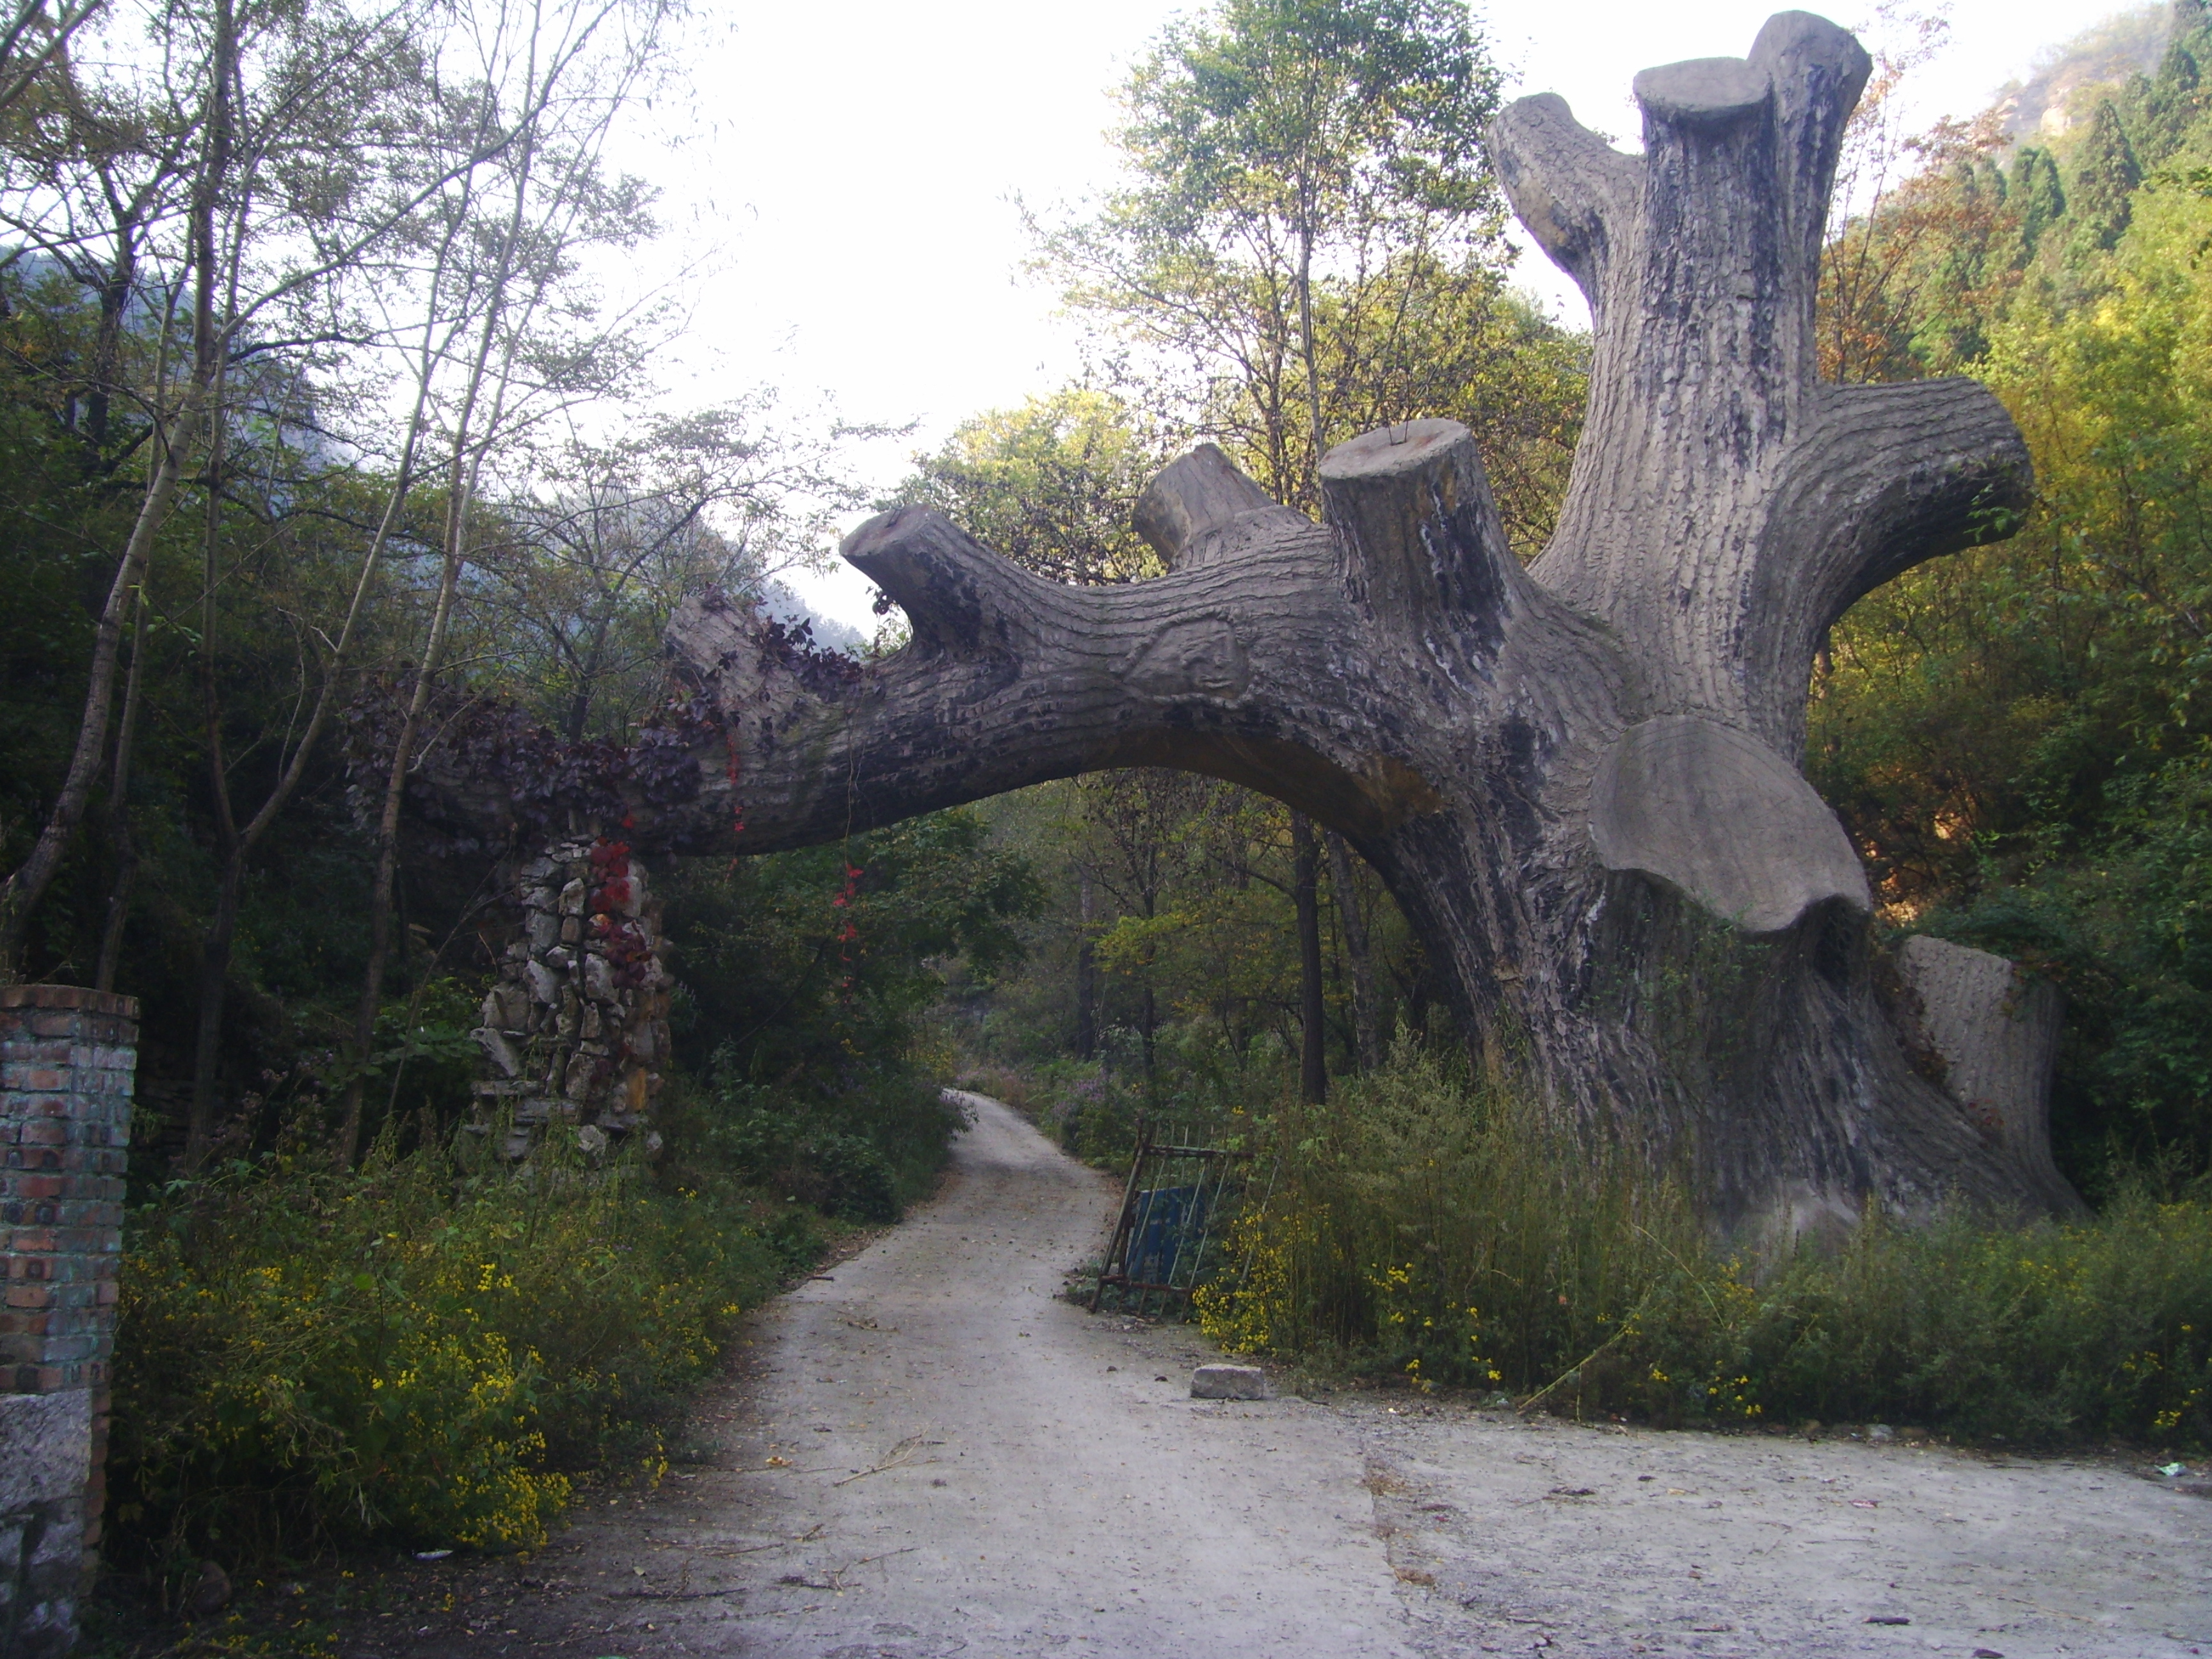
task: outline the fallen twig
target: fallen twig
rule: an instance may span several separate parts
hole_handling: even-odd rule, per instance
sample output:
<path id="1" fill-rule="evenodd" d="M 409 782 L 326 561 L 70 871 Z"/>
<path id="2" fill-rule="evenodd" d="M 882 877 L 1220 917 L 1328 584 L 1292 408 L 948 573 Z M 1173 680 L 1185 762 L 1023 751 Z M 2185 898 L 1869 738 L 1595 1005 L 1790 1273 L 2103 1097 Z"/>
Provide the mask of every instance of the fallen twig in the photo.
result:
<path id="1" fill-rule="evenodd" d="M 812 1541 L 822 1532 L 823 1523 L 817 1522 L 805 1532 L 792 1537 L 733 1549 L 684 1544 L 671 1544 L 672 1547 L 682 1547 L 693 1550 L 696 1553 L 717 1559 L 729 1559 L 788 1547 L 794 1544 Z"/>
<path id="2" fill-rule="evenodd" d="M 832 1587 L 842 1590 L 844 1576 L 861 1566 L 873 1564 L 902 1554 L 915 1552 L 920 1547 L 905 1547 L 873 1557 L 862 1559 L 835 1571 L 830 1575 Z"/>
<path id="3" fill-rule="evenodd" d="M 853 1473 L 832 1484 L 833 1487 L 838 1487 L 872 1474 L 909 1464 L 914 1453 L 926 1443 L 921 1436 L 908 1437 L 896 1444 L 889 1457 L 877 1466 Z"/>
<path id="4" fill-rule="evenodd" d="M 1515 1408 L 1516 1414 L 1524 1414 L 1571 1378 L 1578 1378 L 1583 1368 L 1591 1363 L 1635 1328 L 1635 1322 L 1649 1305 L 1654 1291 L 1648 1291 L 1634 1310 L 1621 1322 L 1613 1334 L 1586 1356 L 1540 1389 L 1519 1403 Z"/>

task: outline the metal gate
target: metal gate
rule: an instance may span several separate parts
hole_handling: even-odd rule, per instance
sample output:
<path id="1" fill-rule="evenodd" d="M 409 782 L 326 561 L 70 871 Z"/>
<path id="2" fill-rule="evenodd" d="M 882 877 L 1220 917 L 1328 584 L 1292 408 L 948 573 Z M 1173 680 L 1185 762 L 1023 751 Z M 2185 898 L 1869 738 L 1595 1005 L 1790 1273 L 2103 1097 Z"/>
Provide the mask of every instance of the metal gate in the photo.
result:
<path id="1" fill-rule="evenodd" d="M 1223 1231 L 1250 1196 L 1251 1153 L 1203 1146 L 1188 1128 L 1155 1126 L 1140 1117 L 1137 1128 L 1137 1144 L 1121 1209 L 1090 1306 L 1094 1313 L 1106 1306 L 1109 1291 L 1119 1310 L 1140 1312 L 1183 1298 L 1219 1268 Z"/>

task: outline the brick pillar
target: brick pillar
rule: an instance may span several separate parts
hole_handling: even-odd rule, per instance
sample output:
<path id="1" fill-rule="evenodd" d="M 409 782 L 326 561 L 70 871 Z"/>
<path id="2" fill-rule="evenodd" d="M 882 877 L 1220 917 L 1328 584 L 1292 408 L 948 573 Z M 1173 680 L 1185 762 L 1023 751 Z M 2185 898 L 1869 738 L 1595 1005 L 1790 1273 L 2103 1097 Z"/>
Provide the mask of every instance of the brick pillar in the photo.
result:
<path id="1" fill-rule="evenodd" d="M 4 1307 L 0 1307 L 0 1659 L 53 1659 L 75 1645 L 79 1599 L 88 1584 L 100 1534 L 125 1176 L 137 1039 L 136 999 L 70 987 L 26 985 L 0 988 L 0 1269 L 4 1269 Z"/>

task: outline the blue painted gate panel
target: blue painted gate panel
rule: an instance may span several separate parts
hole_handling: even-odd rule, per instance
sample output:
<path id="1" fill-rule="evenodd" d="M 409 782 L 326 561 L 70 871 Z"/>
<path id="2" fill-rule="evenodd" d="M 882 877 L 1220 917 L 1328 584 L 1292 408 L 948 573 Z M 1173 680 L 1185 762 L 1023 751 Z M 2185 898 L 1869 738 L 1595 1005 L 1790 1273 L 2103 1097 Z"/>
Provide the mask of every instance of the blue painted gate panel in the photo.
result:
<path id="1" fill-rule="evenodd" d="M 1196 1269 L 1199 1247 L 1212 1201 L 1202 1185 L 1142 1190 L 1137 1194 L 1125 1269 L 1130 1280 L 1136 1283 L 1166 1284 L 1179 1267 L 1185 1285 Z"/>

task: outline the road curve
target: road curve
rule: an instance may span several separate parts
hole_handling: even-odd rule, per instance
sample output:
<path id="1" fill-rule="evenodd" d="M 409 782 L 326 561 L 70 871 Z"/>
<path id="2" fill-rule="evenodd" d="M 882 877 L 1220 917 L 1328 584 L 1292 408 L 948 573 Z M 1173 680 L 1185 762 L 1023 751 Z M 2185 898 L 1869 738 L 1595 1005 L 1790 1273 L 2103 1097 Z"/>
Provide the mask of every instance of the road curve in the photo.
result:
<path id="1" fill-rule="evenodd" d="M 1199 1356 L 1056 1298 L 1069 1267 L 1101 1247 L 1118 1189 L 1068 1158 L 1004 1104 L 963 1094 L 974 1125 L 957 1142 L 944 1194 L 859 1255 L 781 1300 L 754 1337 L 765 1369 L 735 1450 L 746 1502 L 722 1547 L 804 1537 L 804 1545 L 762 1551 L 741 1605 L 682 1621 L 686 1651 L 751 1655 L 1029 1653 L 1392 1656 L 1410 1652 L 1354 1430 L 1339 1417 L 1298 1400 L 1217 1404 L 1188 1398 L 1188 1365 Z"/>

